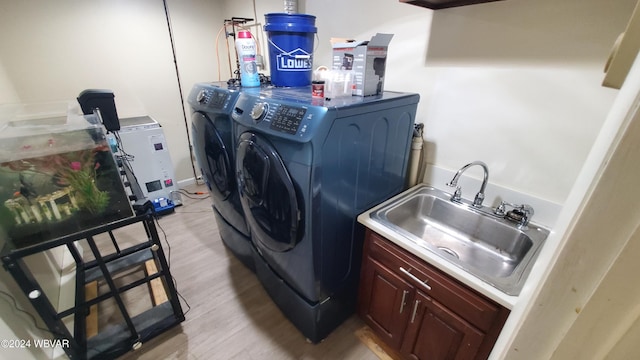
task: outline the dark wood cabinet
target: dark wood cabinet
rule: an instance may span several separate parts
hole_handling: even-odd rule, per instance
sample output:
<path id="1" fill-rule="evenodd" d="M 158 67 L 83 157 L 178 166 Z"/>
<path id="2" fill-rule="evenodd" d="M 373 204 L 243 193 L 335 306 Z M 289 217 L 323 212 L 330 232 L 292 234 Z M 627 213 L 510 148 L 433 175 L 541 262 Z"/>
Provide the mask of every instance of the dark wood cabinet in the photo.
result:
<path id="1" fill-rule="evenodd" d="M 427 359 L 431 360 L 446 359 L 486 359 L 491 351 L 509 313 L 507 309 L 462 284 L 411 254 L 371 231 L 367 229 L 359 294 L 358 313 L 383 342 L 406 359 Z"/>
<path id="2" fill-rule="evenodd" d="M 401 353 L 410 359 L 474 359 L 484 338 L 484 334 L 445 306 L 432 298 L 418 291 L 414 300 L 412 314 L 401 349 Z"/>
<path id="3" fill-rule="evenodd" d="M 491 2 L 496 1 L 502 1 L 500 0 L 399 0 L 400 2 L 419 6 L 435 10 L 461 6 L 471 5 L 475 4 Z"/>
<path id="4" fill-rule="evenodd" d="M 367 322 L 385 342 L 394 348 L 399 349 L 401 344 L 409 315 L 410 310 L 408 306 L 412 299 L 408 298 L 413 294 L 415 289 L 409 283 L 387 268 L 374 260 L 371 261 L 362 275 L 369 280 L 362 285 L 368 288 L 363 290 L 368 296 L 361 297 L 361 308 L 367 311 L 362 315 L 366 318 Z"/>

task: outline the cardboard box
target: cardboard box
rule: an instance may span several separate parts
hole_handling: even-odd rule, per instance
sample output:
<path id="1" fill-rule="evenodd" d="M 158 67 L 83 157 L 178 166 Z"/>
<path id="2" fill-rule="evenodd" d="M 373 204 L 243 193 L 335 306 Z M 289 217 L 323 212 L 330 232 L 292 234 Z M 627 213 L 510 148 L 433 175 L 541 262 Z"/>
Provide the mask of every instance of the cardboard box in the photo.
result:
<path id="1" fill-rule="evenodd" d="M 333 69 L 338 70 L 352 70 L 355 78 L 354 82 L 353 95 L 360 96 L 364 96 L 377 95 L 382 93 L 384 89 L 384 81 L 387 53 L 388 46 L 394 34 L 384 34 L 378 33 L 368 41 L 356 41 L 336 42 L 332 44 L 333 52 Z"/>

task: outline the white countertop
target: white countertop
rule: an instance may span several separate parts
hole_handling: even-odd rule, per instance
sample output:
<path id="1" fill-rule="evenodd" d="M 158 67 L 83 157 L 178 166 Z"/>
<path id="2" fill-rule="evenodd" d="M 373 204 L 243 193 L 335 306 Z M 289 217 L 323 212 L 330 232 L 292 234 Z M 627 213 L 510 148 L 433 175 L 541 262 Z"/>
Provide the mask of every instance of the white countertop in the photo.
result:
<path id="1" fill-rule="evenodd" d="M 363 225 L 430 264 L 485 296 L 505 307 L 511 310 L 520 297 L 506 294 L 472 274 L 464 270 L 447 260 L 407 239 L 400 234 L 385 226 L 371 219 L 370 214 L 380 208 L 404 194 L 402 193 L 359 215 L 357 219 Z"/>

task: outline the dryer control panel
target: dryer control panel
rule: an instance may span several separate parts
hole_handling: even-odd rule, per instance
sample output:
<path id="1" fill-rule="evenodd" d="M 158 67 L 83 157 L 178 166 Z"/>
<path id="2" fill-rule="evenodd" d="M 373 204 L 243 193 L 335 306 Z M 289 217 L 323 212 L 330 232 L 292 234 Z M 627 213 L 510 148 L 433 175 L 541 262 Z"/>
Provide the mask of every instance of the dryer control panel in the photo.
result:
<path id="1" fill-rule="evenodd" d="M 194 111 L 198 111 L 222 113 L 229 113 L 232 109 L 239 91 L 237 89 L 220 87 L 225 84 L 211 83 L 199 83 L 193 87 L 189 96 L 188 101 Z"/>
<path id="2" fill-rule="evenodd" d="M 197 102 L 201 104 L 206 105 L 213 109 L 223 109 L 225 102 L 229 99 L 229 94 L 224 92 L 217 89 L 201 89 L 197 96 Z"/>

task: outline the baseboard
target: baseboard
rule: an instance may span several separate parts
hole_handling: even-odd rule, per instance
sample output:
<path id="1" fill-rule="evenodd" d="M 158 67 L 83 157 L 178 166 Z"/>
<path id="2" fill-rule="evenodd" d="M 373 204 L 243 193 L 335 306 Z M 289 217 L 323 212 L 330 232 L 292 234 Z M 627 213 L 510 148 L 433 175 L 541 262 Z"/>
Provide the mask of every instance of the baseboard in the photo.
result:
<path id="1" fill-rule="evenodd" d="M 191 178 L 180 180 L 177 181 L 178 188 L 180 188 L 191 185 L 197 184 L 196 178 L 192 177 Z"/>

